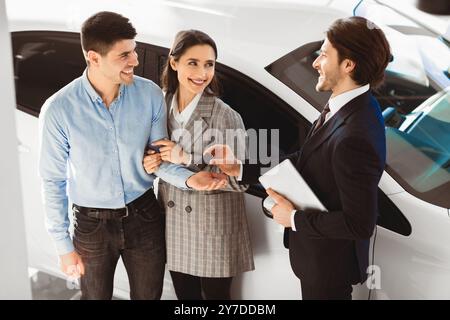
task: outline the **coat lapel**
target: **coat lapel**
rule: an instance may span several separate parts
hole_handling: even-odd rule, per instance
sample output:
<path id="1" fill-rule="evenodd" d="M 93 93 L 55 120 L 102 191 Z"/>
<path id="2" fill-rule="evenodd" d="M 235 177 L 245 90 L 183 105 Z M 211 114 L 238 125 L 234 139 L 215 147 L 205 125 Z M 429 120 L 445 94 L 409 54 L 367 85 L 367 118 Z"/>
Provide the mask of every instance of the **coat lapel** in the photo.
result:
<path id="1" fill-rule="evenodd" d="M 189 134 L 182 137 L 180 143 L 183 147 L 191 151 L 194 149 L 194 145 L 197 140 L 202 137 L 203 133 L 209 128 L 208 121 L 205 121 L 206 118 L 210 118 L 212 115 L 214 103 L 214 97 L 203 94 L 202 95 L 197 105 L 190 118 L 186 124 L 184 128 Z"/>
<path id="2" fill-rule="evenodd" d="M 314 150 L 315 150 L 321 145 L 341 126 L 345 124 L 345 120 L 353 113 L 358 110 L 358 109 L 368 105 L 370 100 L 370 94 L 371 93 L 367 92 L 359 96 L 358 96 L 350 101 L 345 105 L 328 121 L 314 134 L 310 135 L 312 131 L 310 131 L 301 152 L 298 168 L 299 171 L 301 171 L 307 160 Z M 313 129 L 316 122 L 315 122 L 312 127 Z"/>

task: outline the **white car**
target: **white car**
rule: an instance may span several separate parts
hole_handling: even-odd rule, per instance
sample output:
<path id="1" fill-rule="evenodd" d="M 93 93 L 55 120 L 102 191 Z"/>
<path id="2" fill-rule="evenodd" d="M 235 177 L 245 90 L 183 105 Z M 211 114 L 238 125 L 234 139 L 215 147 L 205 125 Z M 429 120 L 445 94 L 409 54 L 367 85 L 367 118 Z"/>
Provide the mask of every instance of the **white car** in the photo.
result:
<path id="1" fill-rule="evenodd" d="M 327 28 L 335 19 L 351 15 L 363 15 L 377 23 L 386 32 L 392 48 L 394 59 L 387 69 L 385 86 L 374 92 L 384 110 L 388 148 L 386 169 L 379 185 L 380 214 L 371 245 L 369 286 L 355 286 L 353 299 L 450 299 L 450 293 L 450 232 L 450 84 L 449 73 L 450 55 L 447 22 L 410 8 L 389 7 L 382 1 L 363 0 L 228 1 L 107 1 L 85 0 L 69 1 L 43 0 L 37 1 L 7 0 L 7 11 L 12 39 L 17 103 L 16 114 L 29 261 L 31 267 L 64 277 L 58 268 L 56 252 L 44 226 L 44 215 L 38 173 L 38 114 L 46 98 L 82 73 L 85 67 L 78 34 L 82 22 L 96 11 L 111 10 L 128 17 L 136 28 L 140 63 L 135 73 L 157 83 L 170 46 L 176 32 L 183 29 L 199 29 L 211 35 L 219 47 L 217 70 L 224 88 L 223 99 L 240 113 L 248 129 L 279 129 L 279 141 L 272 139 L 269 146 L 284 155 L 300 148 L 311 124 L 318 116 L 329 95 L 314 90 L 318 74 L 311 66 Z M 299 281 L 291 271 L 288 254 L 282 243 L 283 229 L 265 216 L 261 204 L 265 193 L 260 185 L 254 185 L 246 192 L 246 204 L 251 233 L 256 270 L 237 276 L 233 284 L 232 297 L 236 299 L 298 299 L 300 295 Z M 115 295 L 127 298 L 129 289 L 124 266 L 119 262 L 115 280 Z M 175 299 L 170 278 L 166 272 L 163 299 Z"/>

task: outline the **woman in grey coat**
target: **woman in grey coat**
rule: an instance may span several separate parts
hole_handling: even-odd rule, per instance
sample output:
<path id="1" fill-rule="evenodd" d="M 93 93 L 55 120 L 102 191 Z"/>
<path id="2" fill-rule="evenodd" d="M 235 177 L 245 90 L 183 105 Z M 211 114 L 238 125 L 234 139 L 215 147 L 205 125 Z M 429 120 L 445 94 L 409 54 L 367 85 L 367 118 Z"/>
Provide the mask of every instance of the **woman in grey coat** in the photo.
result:
<path id="1" fill-rule="evenodd" d="M 254 264 L 243 194 L 247 187 L 239 184 L 237 178 L 231 177 L 225 189 L 213 191 L 204 191 L 182 190 L 161 180 L 159 185 L 158 198 L 166 213 L 166 233 L 167 263 L 178 299 L 186 300 L 195 299 L 230 299 L 230 290 L 232 279 L 237 274 L 254 269 Z M 203 156 L 203 151 L 210 145 L 221 142 L 229 145 L 243 158 L 245 154 L 245 127 L 239 114 L 218 98 L 218 84 L 215 75 L 215 63 L 217 56 L 216 43 L 205 33 L 194 29 L 177 33 L 162 76 L 162 84 L 168 108 L 168 130 L 172 140 L 161 140 L 153 144 L 158 147 L 160 153 L 147 156 L 144 160 L 144 166 L 149 173 L 156 170 L 160 160 L 185 165 L 194 172 L 203 171 L 221 172 L 217 167 L 208 165 Z"/>

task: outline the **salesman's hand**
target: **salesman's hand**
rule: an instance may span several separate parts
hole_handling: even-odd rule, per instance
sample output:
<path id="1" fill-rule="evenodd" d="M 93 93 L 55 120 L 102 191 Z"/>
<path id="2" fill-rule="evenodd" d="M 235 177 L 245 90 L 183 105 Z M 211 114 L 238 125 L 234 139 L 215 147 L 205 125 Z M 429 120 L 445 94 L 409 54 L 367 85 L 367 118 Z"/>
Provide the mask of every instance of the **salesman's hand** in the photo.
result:
<path id="1" fill-rule="evenodd" d="M 229 176 L 233 176 L 235 177 L 239 176 L 240 170 L 240 165 L 233 152 L 229 146 L 227 145 L 216 144 L 216 145 L 211 146 L 204 151 L 204 156 L 210 155 L 212 158 L 209 163 L 210 165 L 214 165 L 218 166 L 221 170 L 223 172 Z"/>
<path id="2" fill-rule="evenodd" d="M 291 227 L 291 212 L 295 209 L 292 203 L 288 200 L 279 194 L 274 191 L 270 188 L 266 190 L 266 191 L 270 197 L 274 200 L 276 204 L 272 208 L 271 212 L 275 221 L 285 227 Z"/>
<path id="3" fill-rule="evenodd" d="M 145 170 L 148 174 L 152 174 L 158 170 L 161 163 L 162 162 L 160 154 L 153 150 L 148 150 L 143 160 L 143 166 Z"/>
<path id="4" fill-rule="evenodd" d="M 161 158 L 162 160 L 176 164 L 187 164 L 189 155 L 185 152 L 183 150 L 179 145 L 172 141 L 165 139 L 155 141 L 151 145 L 160 147 L 159 152 L 160 150 Z"/>
<path id="5" fill-rule="evenodd" d="M 84 265 L 81 258 L 78 254 L 78 253 L 74 251 L 67 254 L 63 255 L 60 256 L 60 265 L 61 269 L 67 276 L 75 278 L 79 278 L 80 276 L 84 275 L 85 271 Z"/>
<path id="6" fill-rule="evenodd" d="M 223 188 L 228 184 L 227 176 L 221 173 L 217 173 L 204 171 L 201 171 L 190 177 L 186 182 L 187 186 L 196 190 L 203 191 L 215 190 Z"/>

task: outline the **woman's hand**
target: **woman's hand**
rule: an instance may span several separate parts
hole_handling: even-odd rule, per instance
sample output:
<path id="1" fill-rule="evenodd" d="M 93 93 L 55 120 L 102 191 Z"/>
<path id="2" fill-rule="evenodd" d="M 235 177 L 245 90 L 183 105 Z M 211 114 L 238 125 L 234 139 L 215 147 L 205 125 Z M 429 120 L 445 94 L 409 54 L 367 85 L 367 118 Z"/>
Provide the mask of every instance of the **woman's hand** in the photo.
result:
<path id="1" fill-rule="evenodd" d="M 159 147 L 159 149 L 162 161 L 167 161 L 176 164 L 189 164 L 189 155 L 185 152 L 184 152 L 182 148 L 174 142 L 169 140 L 163 140 L 159 140 L 152 143 L 153 146 Z"/>
<path id="2" fill-rule="evenodd" d="M 152 150 L 148 150 L 143 160 L 143 166 L 145 170 L 148 174 L 152 174 L 158 170 L 161 163 L 162 162 L 160 153 L 155 152 L 157 151 Z"/>

